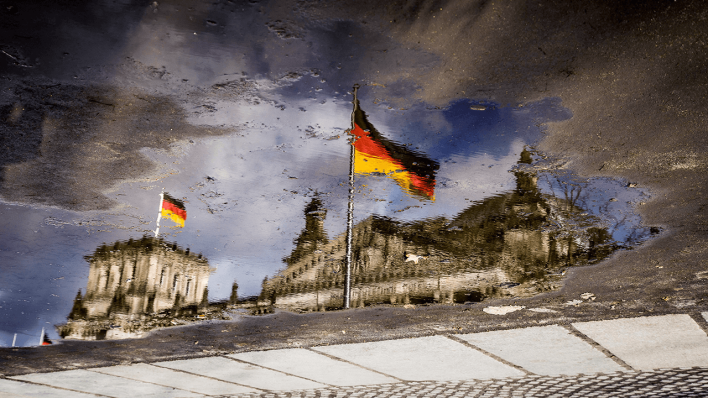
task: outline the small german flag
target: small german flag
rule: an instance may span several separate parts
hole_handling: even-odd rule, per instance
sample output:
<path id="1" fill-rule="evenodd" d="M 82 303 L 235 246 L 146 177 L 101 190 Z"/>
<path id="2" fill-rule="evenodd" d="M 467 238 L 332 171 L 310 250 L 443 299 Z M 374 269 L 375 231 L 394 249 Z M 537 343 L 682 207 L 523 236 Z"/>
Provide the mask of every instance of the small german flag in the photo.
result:
<path id="1" fill-rule="evenodd" d="M 381 173 L 393 178 L 404 191 L 417 196 L 434 201 L 435 174 L 439 168 L 439 163 L 420 154 L 412 151 L 383 137 L 368 120 L 365 113 L 360 108 L 358 99 L 356 99 L 352 120 L 353 127 L 350 133 L 355 136 L 354 147 L 355 151 L 354 162 L 354 172 L 361 174 Z"/>
<path id="2" fill-rule="evenodd" d="M 161 210 L 162 217 L 171 219 L 176 223 L 183 227 L 187 216 L 186 210 L 184 204 L 181 200 L 176 199 L 164 192 L 162 201 Z"/>

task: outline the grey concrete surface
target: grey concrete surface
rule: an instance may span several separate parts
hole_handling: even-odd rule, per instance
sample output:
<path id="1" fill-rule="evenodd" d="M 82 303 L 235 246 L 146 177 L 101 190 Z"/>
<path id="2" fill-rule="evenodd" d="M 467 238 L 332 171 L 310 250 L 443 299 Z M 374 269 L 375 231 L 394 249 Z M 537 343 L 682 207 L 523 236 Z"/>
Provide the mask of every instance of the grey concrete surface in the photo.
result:
<path id="1" fill-rule="evenodd" d="M 348 386 L 374 384 L 393 383 L 399 380 L 376 373 L 351 364 L 333 359 L 321 354 L 304 349 L 287 349 L 283 350 L 276 350 L 228 355 L 230 357 L 257 365 L 327 384 L 337 386 Z"/>
<path id="2" fill-rule="evenodd" d="M 33 384 L 9 379 L 0 379 L 0 392 L 4 398 L 34 397 L 55 398 L 61 398 L 69 396 L 80 398 L 89 398 L 96 396 L 92 394 L 86 394 L 79 392 L 59 389 L 42 385 Z"/>
<path id="3" fill-rule="evenodd" d="M 325 387 L 323 384 L 253 365 L 222 357 L 209 357 L 205 358 L 155 363 L 156 366 L 179 370 L 238 384 L 268 390 L 292 390 Z"/>
<path id="4" fill-rule="evenodd" d="M 571 334 L 565 328 L 555 325 L 547 326 L 462 335 L 458 337 L 482 349 L 498 356 L 533 373 L 541 375 L 571 375 L 583 373 L 605 373 L 625 370 L 622 367 L 586 342 Z"/>
<path id="5" fill-rule="evenodd" d="M 247 387 L 214 379 L 183 372 L 146 364 L 135 364 L 131 365 L 126 365 L 91 369 L 92 371 L 121 377 L 180 389 L 206 395 L 223 395 L 256 392 L 257 390 Z"/>
<path id="6" fill-rule="evenodd" d="M 23 380 L 60 388 L 94 394 L 120 398 L 129 398 L 138 396 L 147 397 L 167 397 L 176 398 L 201 397 L 202 395 L 186 391 L 154 384 L 83 370 L 71 370 L 62 372 L 39 374 L 34 374 L 14 377 L 18 380 Z M 74 393 L 69 392 L 66 396 L 70 396 Z"/>
<path id="7" fill-rule="evenodd" d="M 523 372 L 495 360 L 471 348 L 442 336 L 433 336 L 420 338 L 395 340 L 323 347 L 315 347 L 314 350 L 319 351 L 398 378 L 404 380 L 455 380 L 472 378 L 515 377 L 524 376 Z"/>
<path id="8" fill-rule="evenodd" d="M 708 336 L 693 320 L 689 315 L 669 315 L 577 323 L 573 323 L 574 327 L 609 350 L 635 369 L 648 370 L 663 368 L 699 366 L 708 366 Z"/>

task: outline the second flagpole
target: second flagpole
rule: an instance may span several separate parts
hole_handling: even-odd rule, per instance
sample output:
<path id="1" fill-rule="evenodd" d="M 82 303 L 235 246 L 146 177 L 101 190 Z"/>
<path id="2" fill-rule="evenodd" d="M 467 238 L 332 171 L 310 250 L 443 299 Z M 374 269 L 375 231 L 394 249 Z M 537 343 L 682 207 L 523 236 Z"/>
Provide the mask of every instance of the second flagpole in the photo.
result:
<path id="1" fill-rule="evenodd" d="M 346 309 L 350 308 L 351 296 L 351 274 L 353 221 L 354 193 L 354 163 L 355 149 L 354 144 L 355 136 L 350 136 L 350 156 L 349 179 L 349 191 L 348 202 L 347 225 L 346 252 L 344 289 L 344 303 L 343 307 Z M 353 103 L 354 107 L 352 112 L 351 129 L 354 130 L 355 126 L 354 122 L 356 110 L 358 106 L 357 93 L 359 85 L 355 84 L 353 88 Z"/>

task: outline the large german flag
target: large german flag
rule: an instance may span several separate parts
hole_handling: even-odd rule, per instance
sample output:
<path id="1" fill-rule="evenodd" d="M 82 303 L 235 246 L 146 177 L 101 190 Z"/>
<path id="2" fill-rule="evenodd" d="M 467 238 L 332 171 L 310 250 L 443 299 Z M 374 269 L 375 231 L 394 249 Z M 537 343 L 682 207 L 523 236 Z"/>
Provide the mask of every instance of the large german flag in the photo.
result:
<path id="1" fill-rule="evenodd" d="M 184 204 L 181 200 L 176 199 L 172 197 L 166 193 L 164 193 L 162 202 L 161 211 L 162 217 L 168 218 L 172 220 L 176 223 L 183 227 L 187 216 L 186 211 Z"/>
<path id="2" fill-rule="evenodd" d="M 355 152 L 354 161 L 354 173 L 369 174 L 382 173 L 394 179 L 403 190 L 413 195 L 434 201 L 435 175 L 440 165 L 435 161 L 384 138 L 368 120 L 365 113 L 360 108 L 358 99 L 355 99 L 355 105 L 352 117 L 352 129 L 350 133 L 355 136 L 354 145 Z"/>

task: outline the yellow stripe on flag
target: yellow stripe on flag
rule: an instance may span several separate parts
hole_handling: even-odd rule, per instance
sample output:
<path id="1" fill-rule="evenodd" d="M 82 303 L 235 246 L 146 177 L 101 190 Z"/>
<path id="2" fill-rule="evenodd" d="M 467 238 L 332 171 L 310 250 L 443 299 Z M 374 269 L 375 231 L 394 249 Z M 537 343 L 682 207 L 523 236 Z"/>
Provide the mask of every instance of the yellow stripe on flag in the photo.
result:
<path id="1" fill-rule="evenodd" d="M 170 219 L 176 223 L 180 225 L 180 227 L 184 227 L 185 220 L 183 218 L 169 210 L 163 208 L 161 212 L 162 213 L 162 217 Z"/>
<path id="2" fill-rule="evenodd" d="M 382 173 L 394 179 L 399 186 L 406 192 L 410 192 L 413 187 L 412 180 L 412 176 L 410 172 L 404 170 L 400 165 L 389 160 L 378 157 L 365 154 L 359 151 L 355 151 L 354 172 L 360 174 Z M 435 201 L 434 195 L 428 199 Z"/>
<path id="3" fill-rule="evenodd" d="M 378 157 L 365 154 L 359 151 L 355 151 L 354 172 L 362 174 L 379 173 L 389 174 L 403 169 L 400 165 L 389 160 Z"/>

